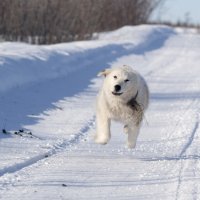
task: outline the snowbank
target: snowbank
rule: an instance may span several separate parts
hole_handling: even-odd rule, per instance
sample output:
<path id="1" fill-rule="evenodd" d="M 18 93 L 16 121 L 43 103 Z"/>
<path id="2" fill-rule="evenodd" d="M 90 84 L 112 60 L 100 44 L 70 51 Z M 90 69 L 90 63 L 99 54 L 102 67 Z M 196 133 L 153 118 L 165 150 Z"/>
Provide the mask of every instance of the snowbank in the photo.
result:
<path id="1" fill-rule="evenodd" d="M 89 63 L 85 60 L 97 59 L 105 50 L 108 52 L 120 51 L 114 46 L 109 45 L 123 45 L 129 48 L 129 43 L 133 47 L 143 43 L 147 47 L 152 40 L 156 44 L 159 40 L 163 41 L 165 37 L 175 33 L 174 29 L 164 26 L 154 26 L 142 25 L 137 27 L 128 26 L 118 29 L 118 30 L 106 33 L 102 33 L 98 35 L 98 39 L 94 41 L 89 41 L 75 42 L 62 44 L 41 46 L 18 43 L 3 42 L 0 46 L 0 78 L 1 82 L 0 87 L 0 92 L 19 87 L 25 84 L 44 81 L 47 79 L 53 79 L 65 76 L 72 72 L 80 69 L 84 67 Z"/>

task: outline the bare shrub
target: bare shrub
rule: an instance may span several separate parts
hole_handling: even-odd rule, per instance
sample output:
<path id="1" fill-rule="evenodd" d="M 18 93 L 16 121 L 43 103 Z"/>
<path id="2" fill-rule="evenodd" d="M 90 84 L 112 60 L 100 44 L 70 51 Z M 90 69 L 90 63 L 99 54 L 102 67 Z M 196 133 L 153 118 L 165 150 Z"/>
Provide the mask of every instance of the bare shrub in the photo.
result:
<path id="1" fill-rule="evenodd" d="M 152 12 L 162 0 L 27 0 L 0 0 L 0 35 L 2 35 L 4 39 L 14 41 L 18 40 L 33 43 L 46 44 L 63 42 L 76 40 L 89 39 L 94 32 L 109 31 L 125 25 L 134 25 L 148 22 L 149 17 Z"/>

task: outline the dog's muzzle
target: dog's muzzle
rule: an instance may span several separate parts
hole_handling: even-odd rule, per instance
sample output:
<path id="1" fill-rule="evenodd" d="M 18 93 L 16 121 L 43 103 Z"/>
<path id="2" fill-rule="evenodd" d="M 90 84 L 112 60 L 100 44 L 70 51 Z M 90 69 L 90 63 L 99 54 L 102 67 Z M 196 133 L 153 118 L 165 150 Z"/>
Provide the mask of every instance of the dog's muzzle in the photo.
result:
<path id="1" fill-rule="evenodd" d="M 114 87 L 114 91 L 111 93 L 114 95 L 119 96 L 124 93 L 120 92 L 121 88 L 121 86 L 119 85 L 115 85 Z"/>
<path id="2" fill-rule="evenodd" d="M 115 92 L 119 92 L 121 90 L 121 86 L 120 85 L 116 85 L 114 86 Z"/>

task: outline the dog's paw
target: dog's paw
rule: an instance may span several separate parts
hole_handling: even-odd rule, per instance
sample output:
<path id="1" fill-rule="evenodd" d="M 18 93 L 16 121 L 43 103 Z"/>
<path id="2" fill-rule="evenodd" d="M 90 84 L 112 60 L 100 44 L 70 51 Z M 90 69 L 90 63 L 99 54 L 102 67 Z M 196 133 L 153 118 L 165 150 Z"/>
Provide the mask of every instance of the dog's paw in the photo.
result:
<path id="1" fill-rule="evenodd" d="M 109 139 L 108 137 L 103 137 L 95 136 L 95 143 L 104 145 L 108 143 Z"/>
<path id="2" fill-rule="evenodd" d="M 129 142 L 128 140 L 127 144 L 128 148 L 132 149 L 136 147 L 136 142 Z"/>

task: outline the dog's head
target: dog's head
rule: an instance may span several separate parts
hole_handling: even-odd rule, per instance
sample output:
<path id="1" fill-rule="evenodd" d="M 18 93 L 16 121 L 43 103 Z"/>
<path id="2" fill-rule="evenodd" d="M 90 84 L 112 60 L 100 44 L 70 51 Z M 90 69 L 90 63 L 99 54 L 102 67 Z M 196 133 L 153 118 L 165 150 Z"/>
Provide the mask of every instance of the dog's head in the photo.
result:
<path id="1" fill-rule="evenodd" d="M 110 94 L 119 98 L 126 99 L 130 97 L 135 93 L 137 92 L 138 79 L 138 75 L 136 71 L 134 71 L 131 67 L 127 66 L 122 66 L 122 67 L 110 69 L 106 69 L 98 74 L 101 75 L 105 76 L 104 88 L 106 93 Z"/>

